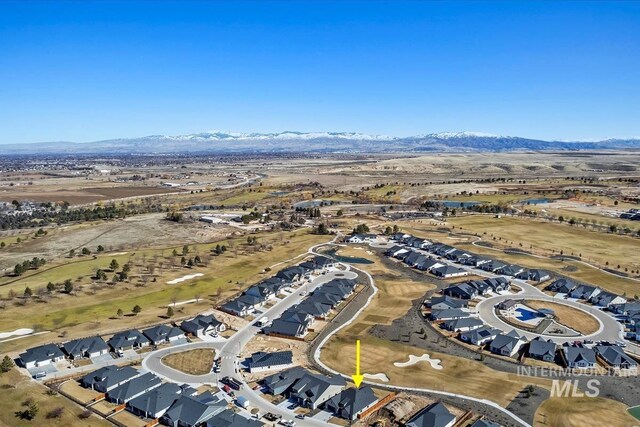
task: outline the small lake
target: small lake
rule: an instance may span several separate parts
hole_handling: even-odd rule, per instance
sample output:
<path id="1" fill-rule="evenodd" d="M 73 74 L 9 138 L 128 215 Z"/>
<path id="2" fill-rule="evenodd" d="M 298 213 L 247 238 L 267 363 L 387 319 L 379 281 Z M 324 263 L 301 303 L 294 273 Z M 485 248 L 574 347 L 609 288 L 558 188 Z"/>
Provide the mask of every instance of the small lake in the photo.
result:
<path id="1" fill-rule="evenodd" d="M 476 206 L 482 204 L 481 202 L 473 201 L 465 201 L 445 200 L 432 200 L 429 202 L 440 204 L 448 208 L 467 208 Z"/>
<path id="2" fill-rule="evenodd" d="M 535 198 L 533 199 L 528 199 L 520 201 L 520 203 L 526 204 L 529 205 L 533 205 L 549 203 L 550 201 L 550 199 L 544 198 Z"/>

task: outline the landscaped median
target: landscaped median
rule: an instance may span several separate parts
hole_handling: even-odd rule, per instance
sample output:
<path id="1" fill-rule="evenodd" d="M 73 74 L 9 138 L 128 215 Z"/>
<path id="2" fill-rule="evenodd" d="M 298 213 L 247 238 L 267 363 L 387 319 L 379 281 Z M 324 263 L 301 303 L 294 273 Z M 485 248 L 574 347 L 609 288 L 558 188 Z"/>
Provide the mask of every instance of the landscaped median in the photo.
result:
<path id="1" fill-rule="evenodd" d="M 204 375 L 211 372 L 215 358 L 215 351 L 212 349 L 195 349 L 167 355 L 160 360 L 165 365 L 171 368 L 190 375 Z"/>

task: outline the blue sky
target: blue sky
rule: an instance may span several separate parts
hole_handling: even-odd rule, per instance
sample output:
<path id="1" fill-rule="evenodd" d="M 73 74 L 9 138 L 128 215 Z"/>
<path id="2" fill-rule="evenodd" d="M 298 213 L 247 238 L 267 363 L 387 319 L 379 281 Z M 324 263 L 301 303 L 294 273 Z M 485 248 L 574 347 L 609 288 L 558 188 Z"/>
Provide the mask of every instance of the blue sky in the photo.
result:
<path id="1" fill-rule="evenodd" d="M 0 6 L 0 143 L 21 143 L 41 141 L 85 141 L 154 134 L 184 134 L 210 130 L 237 131 L 354 131 L 402 136 L 423 133 L 466 130 L 551 139 L 595 138 L 640 136 L 640 2 L 379 2 L 248 2 L 167 2 L 57 2 L 1 1 Z"/>

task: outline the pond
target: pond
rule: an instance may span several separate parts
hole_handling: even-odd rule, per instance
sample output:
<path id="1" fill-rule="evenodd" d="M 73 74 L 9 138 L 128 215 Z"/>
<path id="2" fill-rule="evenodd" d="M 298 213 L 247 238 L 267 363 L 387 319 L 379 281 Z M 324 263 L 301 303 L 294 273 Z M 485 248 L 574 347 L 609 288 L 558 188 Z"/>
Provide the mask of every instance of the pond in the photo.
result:
<path id="1" fill-rule="evenodd" d="M 476 206 L 482 204 L 481 202 L 473 201 L 466 201 L 444 200 L 431 200 L 432 203 L 435 203 L 440 204 L 448 208 L 467 208 Z"/>
<path id="2" fill-rule="evenodd" d="M 338 249 L 329 249 L 321 252 L 321 253 L 332 257 L 338 261 L 341 262 L 356 264 L 373 264 L 374 262 L 368 259 L 359 257 L 355 257 L 336 255 Z"/>
<path id="3" fill-rule="evenodd" d="M 322 206 L 329 205 L 330 205 L 334 202 L 330 200 L 307 200 L 309 201 L 304 201 L 298 202 L 293 205 L 294 208 L 305 208 Z"/>
<path id="4" fill-rule="evenodd" d="M 550 199 L 544 198 L 531 198 L 533 199 L 528 199 L 520 201 L 520 203 L 526 204 L 529 205 L 533 205 L 549 203 L 550 201 Z"/>

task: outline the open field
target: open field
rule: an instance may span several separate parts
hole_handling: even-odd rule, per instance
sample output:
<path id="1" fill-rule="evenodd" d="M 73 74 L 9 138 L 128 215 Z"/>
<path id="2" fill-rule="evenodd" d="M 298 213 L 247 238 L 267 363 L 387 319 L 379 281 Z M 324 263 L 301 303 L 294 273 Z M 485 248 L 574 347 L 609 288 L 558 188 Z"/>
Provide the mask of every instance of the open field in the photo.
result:
<path id="1" fill-rule="evenodd" d="M 0 374 L 0 419 L 0 425 L 13 427 L 40 426 L 58 426 L 62 427 L 91 426 L 113 426 L 110 422 L 102 419 L 95 415 L 83 420 L 77 417 L 84 409 L 65 397 L 57 394 L 48 394 L 48 388 L 35 382 L 21 374 L 15 368 L 7 373 Z M 24 403 L 30 399 L 38 404 L 39 410 L 35 419 L 31 421 L 22 419 L 15 416 L 15 412 L 25 409 Z M 61 408 L 59 418 L 48 418 L 47 414 L 58 408 Z"/>
<path id="2" fill-rule="evenodd" d="M 541 425 L 571 427 L 594 426 L 629 427 L 635 425 L 639 422 L 629 415 L 626 410 L 626 405 L 612 400 L 598 397 L 594 398 L 584 397 L 582 398 L 551 398 L 547 400 L 541 405 L 536 413 L 535 421 L 537 425 Z"/>
<path id="3" fill-rule="evenodd" d="M 640 255 L 634 249 L 638 247 L 640 241 L 635 238 L 586 230 L 561 224 L 511 217 L 496 218 L 488 215 L 472 215 L 460 217 L 448 217 L 446 222 L 457 227 L 456 229 L 468 232 L 477 233 L 490 241 L 493 237 L 509 242 L 516 247 L 522 244 L 523 249 L 527 250 L 532 246 L 536 248 L 557 253 L 581 255 L 585 260 L 591 260 L 603 265 L 607 263 L 613 266 L 620 264 L 631 267 L 640 266 Z"/>
<path id="4" fill-rule="evenodd" d="M 261 240 L 273 239 L 274 249 L 267 251 L 240 251 L 237 256 L 230 250 L 223 255 L 214 258 L 210 266 L 191 269 L 169 269 L 167 275 L 143 286 L 126 283 L 103 286 L 93 294 L 90 287 L 76 295 L 59 295 L 47 300 L 47 304 L 31 302 L 23 306 L 0 309 L 0 321 L 4 329 L 11 330 L 24 327 L 26 318 L 34 330 L 65 330 L 67 338 L 107 332 L 165 321 L 166 306 L 174 300 L 183 301 L 200 296 L 201 300 L 199 304 L 180 305 L 176 312 L 177 317 L 204 310 L 213 303 L 236 293 L 259 279 L 265 268 L 303 253 L 312 245 L 328 240 L 327 236 L 312 235 L 303 230 L 295 233 L 286 233 L 282 242 L 279 234 L 263 235 Z M 6 350 L 23 348 L 36 342 L 52 342 L 50 333 L 2 344 Z M 202 277 L 174 285 L 165 285 L 165 279 L 176 278 L 195 271 L 205 273 Z M 115 317 L 115 313 L 120 308 L 127 314 L 135 304 L 142 306 L 142 312 L 136 316 Z M 239 245 L 243 239 L 227 241 L 227 245 Z M 102 262 L 108 266 L 108 257 Z M 198 247 L 202 251 L 206 247 Z"/>
<path id="5" fill-rule="evenodd" d="M 358 266 L 374 275 L 379 291 L 370 304 L 351 325 L 341 331 L 327 343 L 321 354 L 322 360 L 331 367 L 342 372 L 351 372 L 354 368 L 354 359 L 344 355 L 355 355 L 355 340 L 360 338 L 362 353 L 362 372 L 374 374 L 384 372 L 390 380 L 390 384 L 430 388 L 463 393 L 491 399 L 505 405 L 525 386 L 532 383 L 545 386 L 550 385 L 547 380 L 524 378 L 492 370 L 480 362 L 439 353 L 429 354 L 433 358 L 442 360 L 443 370 L 432 369 L 428 363 L 420 363 L 407 368 L 396 367 L 392 363 L 407 361 L 410 355 L 422 355 L 424 350 L 401 344 L 376 338 L 365 333 L 366 329 L 375 324 L 387 324 L 396 319 L 401 317 L 410 309 L 412 300 L 420 297 L 434 286 L 426 282 L 416 282 L 386 268 L 380 262 Z M 369 255 L 364 251 L 351 249 L 347 255 L 356 255 L 352 252 L 360 252 L 359 256 L 368 257 L 376 261 L 376 255 Z M 411 334 L 417 331 L 406 331 Z"/>
<path id="6" fill-rule="evenodd" d="M 597 331 L 599 327 L 599 324 L 596 318 L 582 311 L 566 305 L 537 300 L 525 300 L 524 304 L 534 309 L 540 309 L 545 308 L 553 310 L 556 318 L 558 322 L 585 335 L 593 333 Z"/>
<path id="7" fill-rule="evenodd" d="M 172 368 L 185 373 L 193 375 L 203 375 L 209 373 L 211 371 L 215 357 L 215 351 L 212 349 L 196 349 L 168 355 L 162 359 L 162 363 Z"/>
<path id="8" fill-rule="evenodd" d="M 500 249 L 514 246 L 504 241 L 495 241 L 485 236 L 482 240 L 489 240 L 494 247 L 490 248 L 471 244 L 471 242 L 478 239 L 472 236 L 455 236 L 450 233 L 437 231 L 442 225 L 437 222 L 425 220 L 399 222 L 402 230 L 417 236 L 452 245 L 479 254 L 484 255 L 510 263 L 518 264 L 525 267 L 543 269 L 565 275 L 579 281 L 595 285 L 616 293 L 625 293 L 632 296 L 638 293 L 640 289 L 640 282 L 604 272 L 598 269 L 582 263 L 568 259 L 554 259 L 534 257 L 526 254 L 505 253 Z M 545 252 L 526 247 L 522 249 L 545 256 Z M 583 230 L 575 229 L 566 226 L 577 233 L 586 232 Z M 583 253 L 584 259 L 588 256 Z M 488 220 L 491 217 L 485 216 Z"/>

